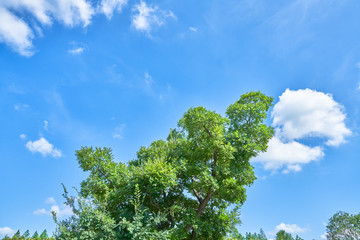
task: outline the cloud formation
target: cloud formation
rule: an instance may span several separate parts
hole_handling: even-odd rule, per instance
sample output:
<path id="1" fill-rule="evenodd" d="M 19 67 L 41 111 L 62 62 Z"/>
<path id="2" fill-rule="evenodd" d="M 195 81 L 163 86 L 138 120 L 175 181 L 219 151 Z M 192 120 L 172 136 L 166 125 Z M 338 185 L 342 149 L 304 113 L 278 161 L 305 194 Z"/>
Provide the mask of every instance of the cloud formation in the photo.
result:
<path id="1" fill-rule="evenodd" d="M 116 127 L 112 135 L 113 139 L 114 138 L 122 139 L 123 137 L 123 133 L 126 126 L 126 124 L 121 124 L 120 126 Z"/>
<path id="2" fill-rule="evenodd" d="M 280 224 L 275 227 L 275 229 L 270 233 L 273 235 L 275 235 L 278 231 L 283 230 L 288 233 L 295 234 L 299 233 L 303 233 L 307 231 L 307 229 L 306 228 L 302 228 L 298 226 L 295 224 L 290 224 L 280 223 Z"/>
<path id="3" fill-rule="evenodd" d="M 101 12 L 105 14 L 109 20 L 110 19 L 111 19 L 114 13 L 114 11 L 116 11 L 120 12 L 125 5 L 127 4 L 127 0 L 102 0 L 101 3 L 101 7 L 100 5 Z"/>
<path id="4" fill-rule="evenodd" d="M 51 25 L 56 21 L 66 26 L 71 27 L 79 25 L 86 28 L 91 22 L 94 15 L 99 13 L 104 14 L 110 19 L 115 11 L 121 11 L 122 7 L 127 3 L 127 0 L 101 0 L 101 2 L 96 2 L 88 0 L 2 0 L 0 3 L 0 42 L 5 44 L 21 55 L 29 57 L 34 54 L 34 47 L 32 42 L 36 35 L 42 35 L 42 27 Z M 24 14 L 26 14 L 26 18 L 23 18 Z"/>
<path id="5" fill-rule="evenodd" d="M 61 206 L 58 205 L 53 197 L 49 197 L 45 202 L 48 204 L 51 204 L 51 206 L 49 210 L 47 210 L 44 208 L 39 209 L 33 212 L 33 214 L 38 215 L 52 215 L 52 212 L 55 212 L 57 217 L 62 218 L 60 217 L 69 216 L 73 214 L 72 209 L 68 206 L 64 204 Z"/>
<path id="6" fill-rule="evenodd" d="M 166 21 L 167 18 L 171 18 L 176 19 L 176 17 L 172 11 L 165 11 L 158 8 L 157 6 L 147 5 L 147 3 L 141 0 L 140 4 L 137 4 L 133 7 L 132 24 L 136 30 L 147 33 L 149 36 L 151 31 L 154 27 L 163 25 Z"/>
<path id="7" fill-rule="evenodd" d="M 308 146 L 295 141 L 285 143 L 276 137 L 273 137 L 269 142 L 268 147 L 268 151 L 259 155 L 255 160 L 255 162 L 259 162 L 263 164 L 266 170 L 276 170 L 285 167 L 285 169 L 281 172 L 288 173 L 292 171 L 297 172 L 302 170 L 301 165 L 306 164 L 312 161 L 316 161 L 321 159 L 324 155 L 323 151 L 319 146 L 313 147 Z"/>
<path id="8" fill-rule="evenodd" d="M 1 6 L 0 2 L 0 42 L 3 42 L 15 51 L 24 56 L 30 56 L 33 54 L 32 49 L 33 45 L 32 44 L 32 39 L 34 38 L 34 34 L 28 25 L 21 19 L 16 16 L 7 9 Z"/>
<path id="9" fill-rule="evenodd" d="M 327 139 L 326 144 L 330 146 L 337 146 L 345 142 L 345 137 L 350 135 L 351 131 L 346 127 L 344 121 L 346 117 L 343 108 L 339 103 L 335 102 L 331 95 L 309 89 L 293 91 L 288 89 L 279 97 L 279 102 L 274 107 L 272 112 L 273 124 L 276 128 L 279 136 L 283 137 L 290 140 L 299 139 L 306 137 L 323 137 Z"/>
<path id="10" fill-rule="evenodd" d="M 44 156 L 44 157 L 49 155 L 56 158 L 62 157 L 62 155 L 61 151 L 55 148 L 53 144 L 49 143 L 45 138 L 41 137 L 39 140 L 33 141 L 28 141 L 26 144 L 26 148 L 30 150 L 33 153 L 37 153 L 37 152 Z"/>
<path id="11" fill-rule="evenodd" d="M 351 131 L 346 127 L 345 122 L 346 116 L 344 112 L 344 107 L 335 101 L 330 94 L 325 93 L 309 89 L 291 90 L 287 89 L 279 98 L 279 102 L 274 107 L 271 114 L 275 131 L 275 136 L 269 142 L 268 148 L 267 152 L 259 154 L 259 156 L 252 161 L 262 163 L 265 169 L 275 171 L 283 168 L 282 173 L 297 172 L 302 170 L 302 165 L 319 160 L 325 155 L 321 146 L 308 146 L 298 141 L 310 138 L 315 138 L 329 146 L 337 146 L 346 142 L 346 137 L 351 135 Z"/>
<path id="12" fill-rule="evenodd" d="M 0 235 L 6 236 L 4 235 L 13 236 L 11 235 L 15 234 L 16 231 L 8 227 L 0 227 Z"/>

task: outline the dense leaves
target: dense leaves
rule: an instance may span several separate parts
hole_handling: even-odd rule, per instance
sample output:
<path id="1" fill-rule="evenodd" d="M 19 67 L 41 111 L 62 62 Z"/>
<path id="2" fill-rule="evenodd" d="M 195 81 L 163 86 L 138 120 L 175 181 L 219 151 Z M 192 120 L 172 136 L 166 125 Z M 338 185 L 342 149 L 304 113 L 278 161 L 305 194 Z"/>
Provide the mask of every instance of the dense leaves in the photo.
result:
<path id="1" fill-rule="evenodd" d="M 359 240 L 360 238 L 360 214 L 355 215 L 346 213 L 346 212 L 339 211 L 330 218 L 327 227 L 327 239 L 332 240 Z"/>
<path id="2" fill-rule="evenodd" d="M 49 237 L 46 230 L 43 231 L 40 235 L 40 237 L 37 232 L 37 231 L 34 233 L 32 237 L 30 237 L 30 233 L 29 230 L 26 230 L 22 236 L 19 229 L 11 238 L 8 236 L 6 236 L 2 239 L 5 240 L 54 240 L 54 238 L 53 237 Z"/>
<path id="3" fill-rule="evenodd" d="M 267 149 L 267 143 L 273 135 L 273 129 L 263 123 L 272 104 L 273 99 L 258 92 L 251 92 L 241 96 L 239 100 L 227 108 L 226 117 L 202 107 L 190 108 L 178 122 L 178 128 L 171 130 L 166 140 L 159 140 L 152 143 L 147 147 L 141 147 L 136 157 L 127 164 L 115 162 L 110 148 L 83 147 L 75 153 L 81 169 L 89 173 L 88 178 L 81 183 L 81 188 L 77 197 L 68 197 L 65 191 L 67 203 L 73 208 L 74 216 L 64 221 L 56 221 L 58 225 L 56 235 L 58 239 L 223 239 L 230 233 L 236 232 L 236 226 L 239 222 L 239 209 L 246 199 L 246 186 L 250 186 L 256 178 L 249 160 Z"/>

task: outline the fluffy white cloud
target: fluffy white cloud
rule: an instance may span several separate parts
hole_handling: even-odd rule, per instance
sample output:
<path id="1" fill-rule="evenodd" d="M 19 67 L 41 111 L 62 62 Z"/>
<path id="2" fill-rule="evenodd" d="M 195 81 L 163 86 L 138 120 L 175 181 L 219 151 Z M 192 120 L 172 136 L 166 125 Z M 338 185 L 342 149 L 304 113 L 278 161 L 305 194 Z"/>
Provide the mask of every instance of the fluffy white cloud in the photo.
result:
<path id="1" fill-rule="evenodd" d="M 32 46 L 33 48 L 32 41 L 34 37 L 33 33 L 29 26 L 21 19 L 16 16 L 7 9 L 3 7 L 0 2 L 0 42 L 4 43 L 11 47 L 15 51 L 24 56 L 29 56 L 33 55 Z"/>
<path id="2" fill-rule="evenodd" d="M 62 157 L 62 155 L 61 151 L 57 149 L 50 143 L 44 138 L 43 137 L 38 140 L 34 141 L 29 141 L 26 143 L 26 147 L 32 152 L 35 153 L 37 152 L 45 156 L 49 155 L 56 158 L 61 157 Z"/>
<path id="3" fill-rule="evenodd" d="M 159 26 L 163 25 L 166 21 L 167 18 L 171 18 L 176 19 L 176 17 L 173 12 L 169 11 L 164 11 L 160 9 L 156 6 L 150 6 L 145 3 L 147 2 L 141 1 L 140 4 L 136 4 L 133 9 L 132 23 L 136 30 L 137 30 L 148 33 L 149 35 L 154 25 L 155 26 Z"/>
<path id="4" fill-rule="evenodd" d="M 327 239 L 327 234 L 325 233 L 320 236 L 322 240 L 323 239 Z"/>
<path id="5" fill-rule="evenodd" d="M 39 209 L 33 212 L 33 214 L 38 215 L 52 215 L 52 212 L 55 212 L 57 216 L 58 217 L 60 218 L 65 216 L 69 216 L 73 214 L 72 209 L 68 206 L 64 204 L 61 206 L 58 205 L 53 197 L 51 197 L 46 200 L 47 205 L 48 204 L 51 204 L 51 206 L 49 210 L 44 209 L 46 208 Z"/>
<path id="6" fill-rule="evenodd" d="M 103 13 L 107 16 L 107 18 L 111 19 L 113 15 L 114 11 L 118 11 L 120 12 L 122 10 L 123 6 L 127 4 L 127 0 L 102 0 L 100 8 Z"/>
<path id="7" fill-rule="evenodd" d="M 345 142 L 345 137 L 350 135 L 351 131 L 346 127 L 344 121 L 346 117 L 342 106 L 333 99 L 331 95 L 309 89 L 293 91 L 288 89 L 279 97 L 279 102 L 274 107 L 272 112 L 273 124 L 278 129 L 278 135 L 290 140 L 295 139 L 300 139 L 306 137 L 323 137 L 327 138 L 326 144 L 332 146 L 337 146 L 340 144 Z"/>
<path id="8" fill-rule="evenodd" d="M 317 146 L 315 147 L 310 147 L 295 141 L 292 141 L 285 143 L 276 137 L 274 137 L 269 141 L 268 148 L 267 152 L 259 154 L 259 156 L 254 159 L 253 162 L 259 162 L 263 164 L 266 170 L 277 170 L 286 167 L 283 171 L 283 173 L 288 173 L 291 171 L 297 172 L 302 170 L 301 165 L 306 164 L 312 161 L 316 161 L 321 159 L 324 155 L 324 154 L 321 148 Z"/>
<path id="9" fill-rule="evenodd" d="M 295 224 L 290 224 L 280 223 L 280 224 L 276 226 L 274 230 L 272 231 L 272 235 L 275 235 L 278 231 L 283 230 L 288 233 L 295 234 L 299 233 L 303 233 L 307 231 L 307 229 L 306 228 L 302 228 L 298 226 Z"/>
<path id="10" fill-rule="evenodd" d="M 24 140 L 24 138 L 25 140 L 27 136 L 24 134 L 20 134 L 20 138 Z"/>
<path id="11" fill-rule="evenodd" d="M 0 227 L 0 235 L 6 236 L 4 235 L 13 236 L 11 235 L 15 234 L 16 231 L 8 227 Z"/>
<path id="12" fill-rule="evenodd" d="M 345 141 L 345 137 L 350 135 L 351 131 L 347 128 L 344 121 L 346 117 L 342 106 L 333 99 L 331 95 L 309 89 L 293 91 L 288 89 L 279 97 L 279 101 L 274 107 L 271 115 L 275 129 L 275 136 L 269 142 L 268 148 L 267 152 L 259 154 L 253 161 L 262 163 L 265 169 L 275 171 L 283 168 L 282 173 L 297 172 L 302 170 L 302 165 L 315 161 L 320 160 L 324 155 L 323 149 L 319 146 L 308 146 L 299 142 L 305 138 L 313 137 L 324 139 L 326 145 L 331 146 L 337 146 Z"/>

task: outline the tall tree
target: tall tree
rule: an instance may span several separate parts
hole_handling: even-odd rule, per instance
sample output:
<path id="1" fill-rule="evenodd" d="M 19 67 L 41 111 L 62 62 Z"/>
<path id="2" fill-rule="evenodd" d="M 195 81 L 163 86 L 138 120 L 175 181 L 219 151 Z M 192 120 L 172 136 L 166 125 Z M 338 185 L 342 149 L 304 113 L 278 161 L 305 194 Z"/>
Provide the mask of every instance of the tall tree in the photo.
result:
<path id="1" fill-rule="evenodd" d="M 340 211 L 336 213 L 329 219 L 329 222 L 327 226 L 327 239 L 332 240 L 359 240 L 360 238 L 360 213 L 356 215 L 351 214 L 344 212 Z"/>
<path id="2" fill-rule="evenodd" d="M 273 99 L 259 92 L 251 92 L 241 96 L 239 100 L 227 108 L 225 117 L 215 112 L 207 110 L 203 107 L 190 108 L 179 121 L 178 128 L 170 131 L 167 140 L 159 140 L 154 142 L 147 147 L 141 147 L 135 159 L 126 164 L 114 162 L 111 148 L 100 148 L 84 147 L 77 151 L 76 155 L 80 166 L 83 170 L 90 173 L 88 178 L 81 183 L 80 197 L 94 203 L 93 208 L 102 212 L 116 223 L 133 221 L 136 214 L 132 201 L 138 185 L 142 200 L 141 204 L 151 216 L 163 216 L 161 221 L 155 222 L 154 231 L 171 231 L 172 239 L 223 239 L 230 231 L 236 231 L 235 225 L 239 223 L 239 209 L 246 199 L 246 186 L 250 186 L 256 178 L 249 160 L 261 152 L 266 151 L 268 141 L 273 135 L 273 129 L 263 123 L 272 104 Z M 126 226 L 120 224 L 118 228 L 114 227 L 114 231 L 124 233 L 120 237 L 124 239 L 124 234 L 131 232 Z M 81 216 L 81 211 L 74 211 L 75 215 Z"/>

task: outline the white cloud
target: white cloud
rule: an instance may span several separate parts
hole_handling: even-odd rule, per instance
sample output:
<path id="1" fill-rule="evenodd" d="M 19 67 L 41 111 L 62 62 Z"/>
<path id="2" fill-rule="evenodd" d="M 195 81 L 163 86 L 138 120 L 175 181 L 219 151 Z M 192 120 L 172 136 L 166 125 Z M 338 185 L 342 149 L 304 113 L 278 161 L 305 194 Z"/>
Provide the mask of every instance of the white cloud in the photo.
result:
<path id="1" fill-rule="evenodd" d="M 77 48 L 69 49 L 69 51 L 68 52 L 73 55 L 78 55 L 84 52 L 84 48 L 83 47 L 79 47 Z"/>
<path id="2" fill-rule="evenodd" d="M 15 106 L 14 104 L 14 109 L 18 111 L 23 111 L 31 106 L 27 105 L 28 104 L 16 104 Z"/>
<path id="3" fill-rule="evenodd" d="M 45 203 L 50 204 L 56 204 L 56 202 L 54 198 L 55 197 L 49 197 L 45 202 Z"/>
<path id="4" fill-rule="evenodd" d="M 52 215 L 52 212 L 55 212 L 57 216 L 58 217 L 60 218 L 65 216 L 69 216 L 73 214 L 72 209 L 68 206 L 64 204 L 61 206 L 58 205 L 53 197 L 51 197 L 46 200 L 47 205 L 48 204 L 51 204 L 51 206 L 49 210 L 47 210 L 44 208 L 39 209 L 33 212 L 33 214 L 38 215 Z"/>
<path id="5" fill-rule="evenodd" d="M 121 124 L 120 126 L 116 127 L 112 135 L 114 137 L 112 138 L 117 138 L 122 139 L 123 137 L 123 133 L 126 126 L 126 124 Z"/>
<path id="6" fill-rule="evenodd" d="M 44 120 L 44 128 L 47 132 L 48 128 L 48 121 Z"/>
<path id="7" fill-rule="evenodd" d="M 189 30 L 193 32 L 198 32 L 198 29 L 194 27 L 191 27 L 190 25 Z"/>
<path id="8" fill-rule="evenodd" d="M 272 112 L 273 124 L 277 129 L 278 135 L 290 140 L 299 139 L 306 137 L 323 137 L 327 138 L 326 144 L 330 146 L 337 146 L 345 142 L 345 137 L 350 135 L 351 131 L 346 127 L 344 121 L 346 117 L 342 106 L 333 99 L 331 95 L 309 89 L 293 91 L 288 89 L 279 97 L 279 102 L 275 105 Z"/>
<path id="9" fill-rule="evenodd" d="M 320 236 L 322 240 L 323 239 L 327 239 L 327 234 L 325 233 Z"/>
<path id="10" fill-rule="evenodd" d="M 307 229 L 306 228 L 302 228 L 298 226 L 295 224 L 290 224 L 280 223 L 280 224 L 275 227 L 275 229 L 270 233 L 273 235 L 275 235 L 278 231 L 283 230 L 288 233 L 295 234 L 299 233 L 303 233 L 307 231 Z"/>
<path id="11" fill-rule="evenodd" d="M 302 170 L 301 165 L 309 163 L 312 161 L 316 161 L 321 159 L 324 155 L 324 154 L 321 148 L 317 146 L 315 147 L 310 147 L 295 141 L 292 141 L 285 143 L 276 137 L 273 137 L 268 144 L 268 148 L 267 152 L 259 154 L 260 155 L 252 160 L 254 162 L 259 162 L 263 164 L 266 170 L 272 170 L 274 171 L 286 167 L 283 171 L 283 173 L 288 173 L 292 171 L 297 172 Z"/>
<path id="12" fill-rule="evenodd" d="M 83 0 L 55 0 L 50 8 L 55 18 L 66 25 L 71 27 L 78 24 L 82 25 L 85 27 L 90 24 L 91 19 L 94 13 L 94 10 L 89 1 Z"/>
<path id="13" fill-rule="evenodd" d="M 108 19 L 111 19 L 113 15 L 114 11 L 116 11 L 120 12 L 125 5 L 127 4 L 127 0 L 102 0 L 100 8 L 102 12 L 106 15 Z"/>
<path id="14" fill-rule="evenodd" d="M 15 234 L 16 231 L 8 227 L 0 227 L 0 235 L 5 235 L 3 236 L 7 235 L 10 236 L 14 234 Z"/>
<path id="15" fill-rule="evenodd" d="M 145 78 L 145 80 L 144 80 L 147 87 L 151 87 L 151 85 L 152 85 L 154 81 L 151 76 L 148 72 L 145 72 L 144 76 Z"/>
<path id="16" fill-rule="evenodd" d="M 302 170 L 302 165 L 307 164 L 311 162 L 320 160 L 325 155 L 321 146 L 309 146 L 299 142 L 305 138 L 320 138 L 320 142 L 324 141 L 327 146 L 337 146 L 346 142 L 345 137 L 350 135 L 351 131 L 346 127 L 345 122 L 346 115 L 342 106 L 338 103 L 334 101 L 331 95 L 309 89 L 293 91 L 288 89 L 279 97 L 279 101 L 274 107 L 271 114 L 273 121 L 273 125 L 275 128 L 275 136 L 269 142 L 267 152 L 259 154 L 260 155 L 251 161 L 262 163 L 265 169 L 275 171 L 283 168 L 282 173 L 297 172 Z"/>
<path id="17" fill-rule="evenodd" d="M 30 56 L 34 53 L 32 41 L 34 38 L 34 29 L 41 37 L 42 33 L 42 28 L 37 23 L 44 25 L 51 25 L 54 19 L 68 26 L 72 27 L 76 25 L 81 25 L 85 27 L 90 23 L 95 11 L 89 0 L 2 0 L 0 3 L 0 43 L 4 43 L 23 56 Z M 23 19 L 24 12 L 28 17 Z"/>
<path id="18" fill-rule="evenodd" d="M 52 144 L 48 142 L 45 138 L 41 137 L 40 139 L 33 142 L 32 141 L 28 141 L 26 144 L 26 146 L 31 152 L 35 153 L 37 152 L 45 156 L 49 155 L 56 158 L 61 157 L 62 157 L 62 155 L 61 151 L 55 148 Z"/>
<path id="19" fill-rule="evenodd" d="M 163 25 L 166 21 L 167 18 L 171 18 L 176 19 L 176 17 L 173 12 L 169 11 L 164 11 L 160 9 L 156 6 L 147 5 L 146 2 L 142 1 L 141 0 L 140 4 L 136 4 L 133 9 L 134 14 L 132 16 L 132 24 L 135 28 L 135 29 L 140 31 L 149 34 L 154 26 L 159 26 Z"/>
<path id="20" fill-rule="evenodd" d="M 24 56 L 29 56 L 33 55 L 32 47 L 33 49 L 32 40 L 34 37 L 33 33 L 29 26 L 21 19 L 16 16 L 7 9 L 3 7 L 0 2 L 0 42 L 4 43 L 9 46 L 15 51 Z"/>
<path id="21" fill-rule="evenodd" d="M 25 140 L 27 136 L 24 134 L 20 134 L 20 138 L 24 140 L 24 138 Z"/>

